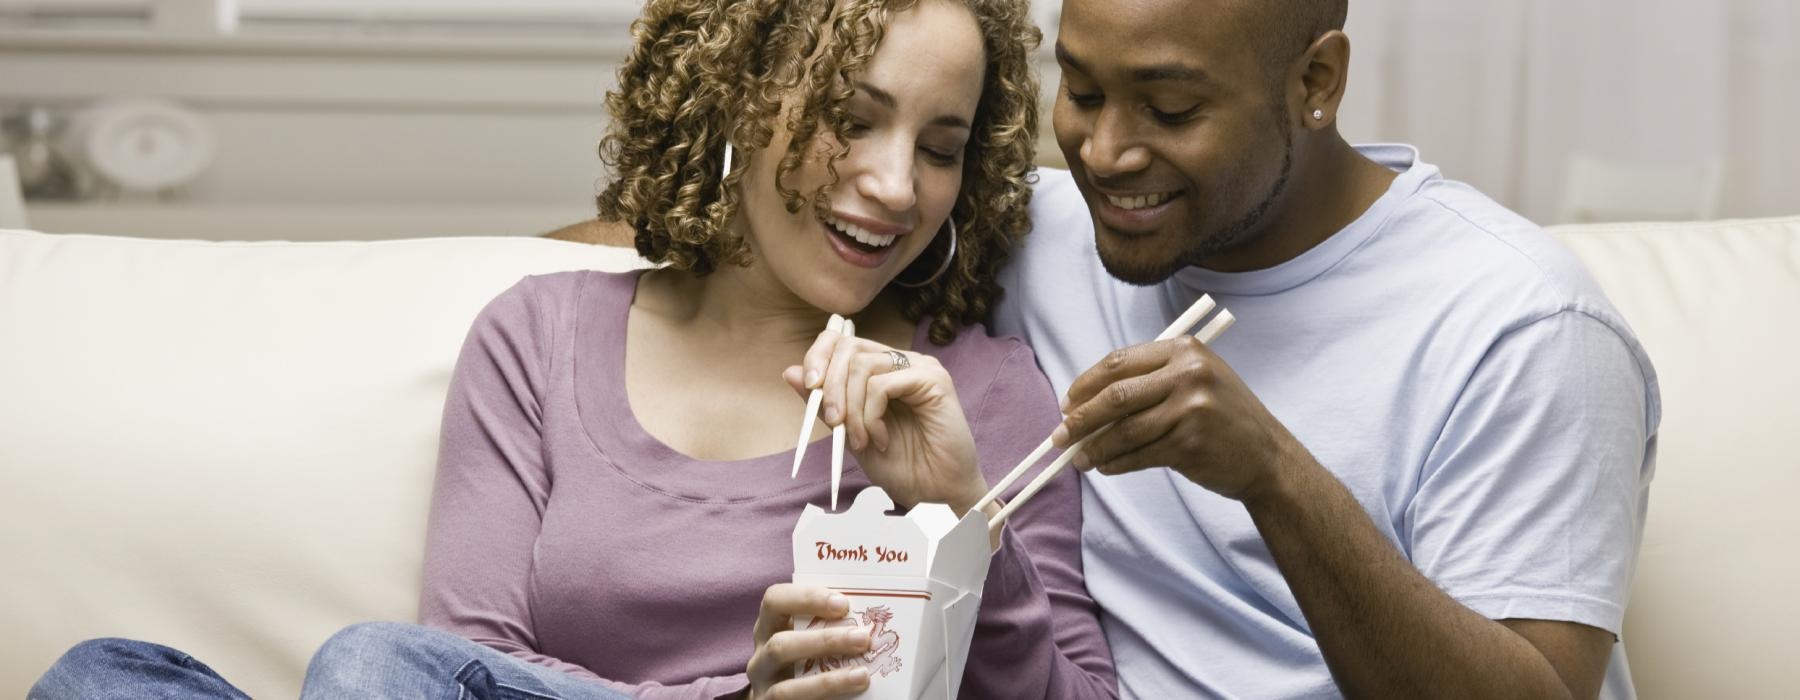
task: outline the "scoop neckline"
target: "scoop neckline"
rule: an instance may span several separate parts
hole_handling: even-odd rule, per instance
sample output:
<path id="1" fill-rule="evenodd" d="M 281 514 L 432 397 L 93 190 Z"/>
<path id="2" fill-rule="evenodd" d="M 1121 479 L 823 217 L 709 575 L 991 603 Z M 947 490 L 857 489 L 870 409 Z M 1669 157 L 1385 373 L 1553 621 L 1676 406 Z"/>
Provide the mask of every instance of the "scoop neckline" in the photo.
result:
<path id="1" fill-rule="evenodd" d="M 643 269 L 592 284 L 593 275 L 588 275 L 579 295 L 573 362 L 576 408 L 588 437 L 612 466 L 629 478 L 649 488 L 684 500 L 714 503 L 754 501 L 799 490 L 817 489 L 829 480 L 830 436 L 808 442 L 798 477 L 790 478 L 794 451 L 788 450 L 741 459 L 711 460 L 695 458 L 673 448 L 646 430 L 637 417 L 626 389 L 626 334 Z M 861 469 L 852 452 L 844 454 L 844 476 L 861 475 Z M 914 326 L 914 351 L 922 347 L 930 324 L 921 321 Z M 804 405 L 794 407 L 795 430 Z"/>

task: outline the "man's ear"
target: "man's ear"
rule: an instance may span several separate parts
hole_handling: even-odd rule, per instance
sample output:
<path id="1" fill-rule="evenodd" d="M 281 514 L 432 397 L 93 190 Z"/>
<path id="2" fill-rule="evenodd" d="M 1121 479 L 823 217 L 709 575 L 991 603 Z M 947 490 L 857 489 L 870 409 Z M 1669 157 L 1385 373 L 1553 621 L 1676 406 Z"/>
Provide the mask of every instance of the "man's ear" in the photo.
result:
<path id="1" fill-rule="evenodd" d="M 1305 128 L 1316 130 L 1333 124 L 1346 87 L 1351 49 L 1348 36 L 1343 31 L 1333 30 L 1319 36 L 1296 63 L 1289 80 L 1291 97 L 1300 110 L 1300 122 Z"/>

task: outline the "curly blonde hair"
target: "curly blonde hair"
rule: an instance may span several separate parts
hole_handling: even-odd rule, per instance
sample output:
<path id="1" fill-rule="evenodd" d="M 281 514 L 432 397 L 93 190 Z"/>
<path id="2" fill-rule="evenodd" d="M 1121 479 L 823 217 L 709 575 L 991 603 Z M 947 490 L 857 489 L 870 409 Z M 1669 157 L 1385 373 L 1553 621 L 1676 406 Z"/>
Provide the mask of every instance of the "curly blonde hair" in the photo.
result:
<path id="1" fill-rule="evenodd" d="M 728 226 L 739 210 L 737 187 L 748 155 L 769 146 L 785 99 L 797 98 L 785 118 L 792 138 L 777 168 L 776 185 L 792 213 L 809 204 L 824 216 L 829 192 L 840 180 L 835 166 L 849 151 L 847 103 L 854 93 L 851 79 L 866 67 L 884 36 L 890 18 L 923 0 L 649 0 L 633 28 L 634 46 L 605 101 L 613 121 L 599 151 L 613 178 L 596 200 L 600 218 L 633 226 L 637 251 L 649 260 L 700 275 L 710 274 L 719 264 L 750 265 L 749 245 Z M 1029 229 L 1030 176 L 1038 127 L 1038 85 L 1029 58 L 1042 37 L 1030 20 L 1027 0 L 938 0 L 958 3 L 970 9 L 984 38 L 986 64 L 983 89 L 964 156 L 963 185 L 952 211 L 959 245 L 951 268 L 934 283 L 919 289 L 900 289 L 903 315 L 916 322 L 929 317 L 931 342 L 947 345 L 961 327 L 984 320 L 1002 293 L 995 274 Z M 821 128 L 835 135 L 839 146 L 826 162 L 830 181 L 817 191 L 803 194 L 783 183 L 812 149 Z M 720 177 L 727 138 L 739 155 L 732 172 Z"/>

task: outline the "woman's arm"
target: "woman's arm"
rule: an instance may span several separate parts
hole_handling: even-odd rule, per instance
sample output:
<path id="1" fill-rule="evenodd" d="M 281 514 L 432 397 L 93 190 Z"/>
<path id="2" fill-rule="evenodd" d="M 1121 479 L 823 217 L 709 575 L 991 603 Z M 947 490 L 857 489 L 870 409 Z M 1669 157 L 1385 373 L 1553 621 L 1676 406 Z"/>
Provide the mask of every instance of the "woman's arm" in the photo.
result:
<path id="1" fill-rule="evenodd" d="M 534 552 L 550 490 L 541 447 L 542 408 L 539 400 L 546 395 L 551 345 L 550 313 L 533 295 L 535 281 L 529 277 L 491 302 L 477 318 L 463 346 L 446 400 L 427 539 L 420 616 L 421 623 L 459 635 L 518 658 L 592 680 L 639 698 L 712 698 L 739 692 L 748 686 L 744 675 L 700 679 L 676 685 L 622 683 L 605 679 L 583 667 L 539 652 L 534 632 L 530 593 Z"/>
<path id="2" fill-rule="evenodd" d="M 1057 477 L 1008 520 L 1000 547 L 991 562 L 962 692 L 967 697 L 1113 698 L 1118 694 L 1112 658 L 1099 623 L 1098 608 L 1085 589 L 1080 553 L 1081 503 L 1079 477 L 1071 470 Z M 972 424 L 985 476 L 995 483 L 1061 422 L 1055 396 L 1029 349 L 1021 345 L 1004 360 L 989 391 L 973 415 Z M 1029 479 L 1021 479 L 1002 499 L 1013 498 Z"/>

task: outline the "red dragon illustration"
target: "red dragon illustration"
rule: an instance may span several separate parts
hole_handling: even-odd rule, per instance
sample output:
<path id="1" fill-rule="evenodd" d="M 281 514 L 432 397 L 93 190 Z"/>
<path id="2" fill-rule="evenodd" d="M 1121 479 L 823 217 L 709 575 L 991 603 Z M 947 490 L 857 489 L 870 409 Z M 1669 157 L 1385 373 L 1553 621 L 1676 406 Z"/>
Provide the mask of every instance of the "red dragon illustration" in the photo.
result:
<path id="1" fill-rule="evenodd" d="M 853 662 L 867 667 L 871 675 L 885 677 L 902 669 L 902 661 L 898 655 L 901 640 L 898 632 L 888 629 L 887 625 L 894 617 L 889 607 L 878 605 L 852 612 L 861 620 L 861 624 L 871 628 L 871 645 L 868 651 L 857 657 L 821 659 L 809 659 L 802 663 L 801 676 L 846 668 Z M 815 618 L 803 628 L 809 630 L 852 626 L 857 624 L 848 618 L 828 621 Z"/>

